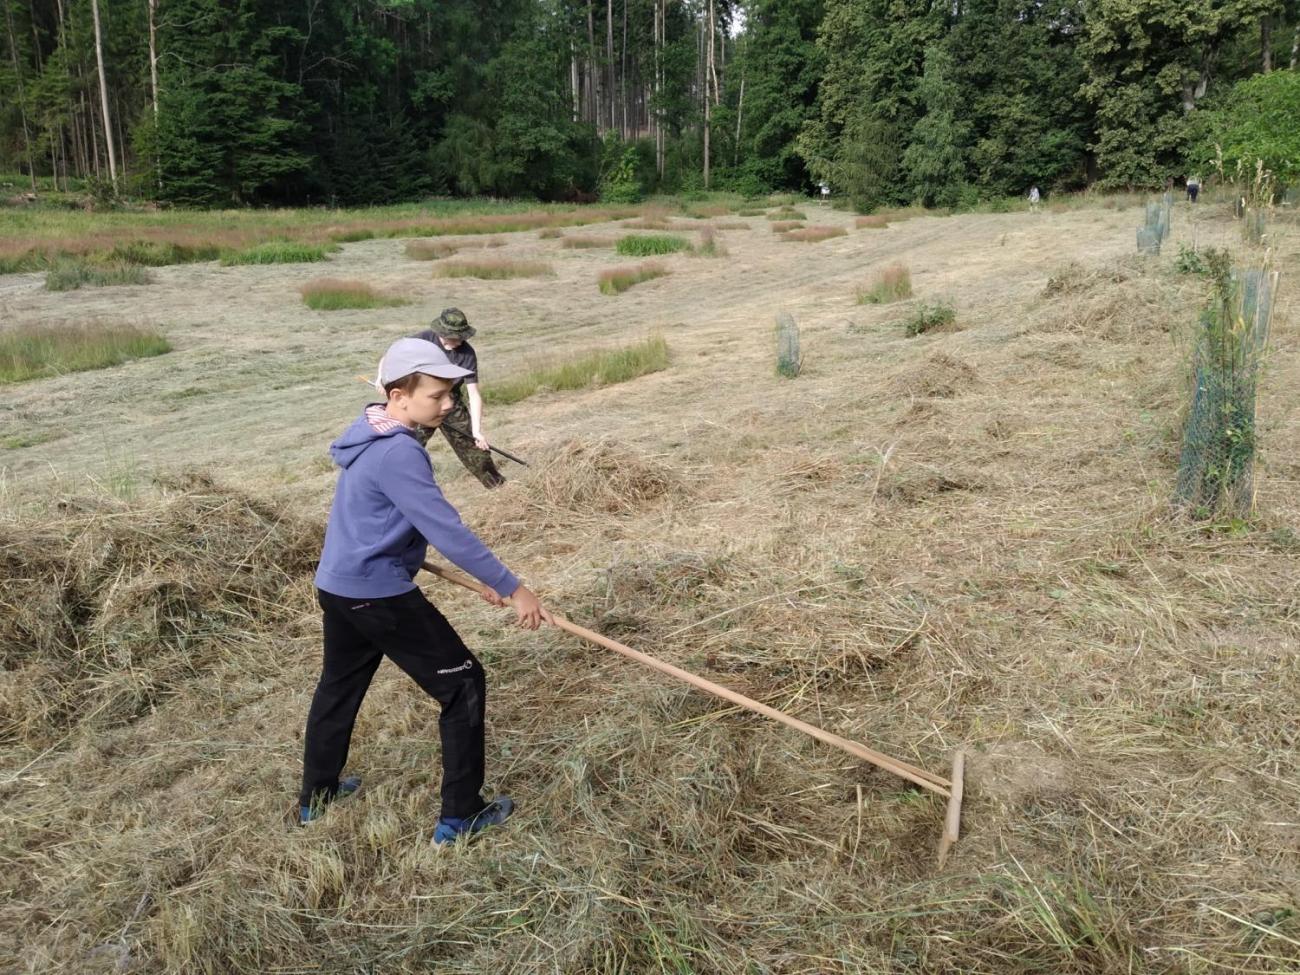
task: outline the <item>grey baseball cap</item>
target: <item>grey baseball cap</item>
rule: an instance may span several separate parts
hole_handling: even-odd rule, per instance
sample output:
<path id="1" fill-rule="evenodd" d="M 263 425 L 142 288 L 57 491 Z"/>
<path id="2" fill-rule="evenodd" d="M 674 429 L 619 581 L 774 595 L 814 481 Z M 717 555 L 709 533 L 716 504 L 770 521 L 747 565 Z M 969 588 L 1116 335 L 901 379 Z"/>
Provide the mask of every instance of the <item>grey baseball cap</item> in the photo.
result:
<path id="1" fill-rule="evenodd" d="M 419 373 L 445 379 L 456 379 L 471 375 L 471 371 L 452 364 L 444 351 L 433 342 L 417 338 L 403 338 L 392 343 L 380 361 L 375 385 L 382 390 L 385 385 L 413 373 Z"/>

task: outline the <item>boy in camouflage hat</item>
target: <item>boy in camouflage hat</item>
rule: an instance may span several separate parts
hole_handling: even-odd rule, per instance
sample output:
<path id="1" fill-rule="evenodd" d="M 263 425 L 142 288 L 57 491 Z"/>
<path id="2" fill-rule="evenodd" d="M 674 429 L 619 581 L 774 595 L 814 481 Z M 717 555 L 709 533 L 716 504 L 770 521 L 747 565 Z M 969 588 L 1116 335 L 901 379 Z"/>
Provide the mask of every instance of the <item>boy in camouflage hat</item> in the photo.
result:
<path id="1" fill-rule="evenodd" d="M 453 364 L 469 371 L 468 375 L 455 381 L 453 392 L 455 406 L 439 428 L 465 467 L 478 478 L 485 487 L 491 488 L 501 485 L 505 480 L 493 461 L 482 425 L 483 400 L 479 388 L 477 354 L 467 340 L 477 334 L 463 312 L 456 308 L 448 308 L 425 330 L 413 336 L 432 342 L 443 350 Z M 418 438 L 422 444 L 426 443 L 433 430 L 421 428 Z"/>

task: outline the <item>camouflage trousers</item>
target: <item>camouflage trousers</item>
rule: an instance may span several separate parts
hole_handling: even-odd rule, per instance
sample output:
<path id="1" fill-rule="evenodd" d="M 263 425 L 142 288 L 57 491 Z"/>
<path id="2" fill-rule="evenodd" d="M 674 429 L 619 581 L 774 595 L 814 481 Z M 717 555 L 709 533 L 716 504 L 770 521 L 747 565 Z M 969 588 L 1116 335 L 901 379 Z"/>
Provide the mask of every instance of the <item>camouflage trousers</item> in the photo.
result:
<path id="1" fill-rule="evenodd" d="M 475 476 L 486 488 L 494 488 L 504 483 L 505 479 L 496 466 L 489 451 L 479 449 L 470 434 L 471 424 L 468 408 L 458 397 L 455 408 L 446 416 L 440 430 L 465 468 Z M 417 429 L 417 440 L 426 445 L 434 429 L 422 427 Z M 453 426 L 466 432 L 460 433 L 453 430 Z"/>

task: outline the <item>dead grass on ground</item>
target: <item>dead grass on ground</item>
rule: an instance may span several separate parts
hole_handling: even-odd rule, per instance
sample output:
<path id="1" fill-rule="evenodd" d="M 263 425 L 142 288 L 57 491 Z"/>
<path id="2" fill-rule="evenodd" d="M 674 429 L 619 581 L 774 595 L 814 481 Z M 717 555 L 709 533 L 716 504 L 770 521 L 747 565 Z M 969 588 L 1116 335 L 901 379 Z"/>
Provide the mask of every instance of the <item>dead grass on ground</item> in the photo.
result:
<path id="1" fill-rule="evenodd" d="M 783 239 L 791 241 L 812 243 L 846 235 L 847 231 L 843 227 L 820 225 L 816 225 L 799 229 L 793 229 L 783 234 Z"/>
<path id="2" fill-rule="evenodd" d="M 404 248 L 405 256 L 415 260 L 437 260 L 453 256 L 466 249 L 495 248 L 505 246 L 505 241 L 498 238 L 481 238 L 461 240 L 417 239 L 408 241 Z"/>

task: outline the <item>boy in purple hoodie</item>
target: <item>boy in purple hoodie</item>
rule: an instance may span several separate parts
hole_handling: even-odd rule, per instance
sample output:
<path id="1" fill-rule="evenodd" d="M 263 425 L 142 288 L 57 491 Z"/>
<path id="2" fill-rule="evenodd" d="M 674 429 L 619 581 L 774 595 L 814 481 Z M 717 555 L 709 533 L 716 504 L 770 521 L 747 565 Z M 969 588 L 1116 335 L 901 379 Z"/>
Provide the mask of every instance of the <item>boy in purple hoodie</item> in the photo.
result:
<path id="1" fill-rule="evenodd" d="M 508 796 L 485 801 L 480 793 L 485 774 L 485 681 L 481 665 L 446 620 L 413 583 L 430 543 L 446 558 L 491 588 L 482 598 L 499 607 L 510 597 L 519 625 L 532 630 L 551 619 L 534 594 L 517 579 L 465 525 L 435 483 L 429 456 L 414 436 L 418 427 L 437 427 L 453 407 L 453 381 L 468 374 L 432 342 L 412 338 L 396 341 L 381 360 L 377 382 L 387 401 L 370 405 L 329 450 L 341 469 L 315 581 L 324 624 L 324 665 L 307 720 L 299 823 L 304 824 L 318 817 L 326 804 L 359 788 L 360 778 L 341 778 L 358 709 L 381 659 L 386 655 L 441 704 L 440 731 L 443 767 L 440 816 L 433 839 L 438 845 L 506 821 L 514 807 Z"/>

